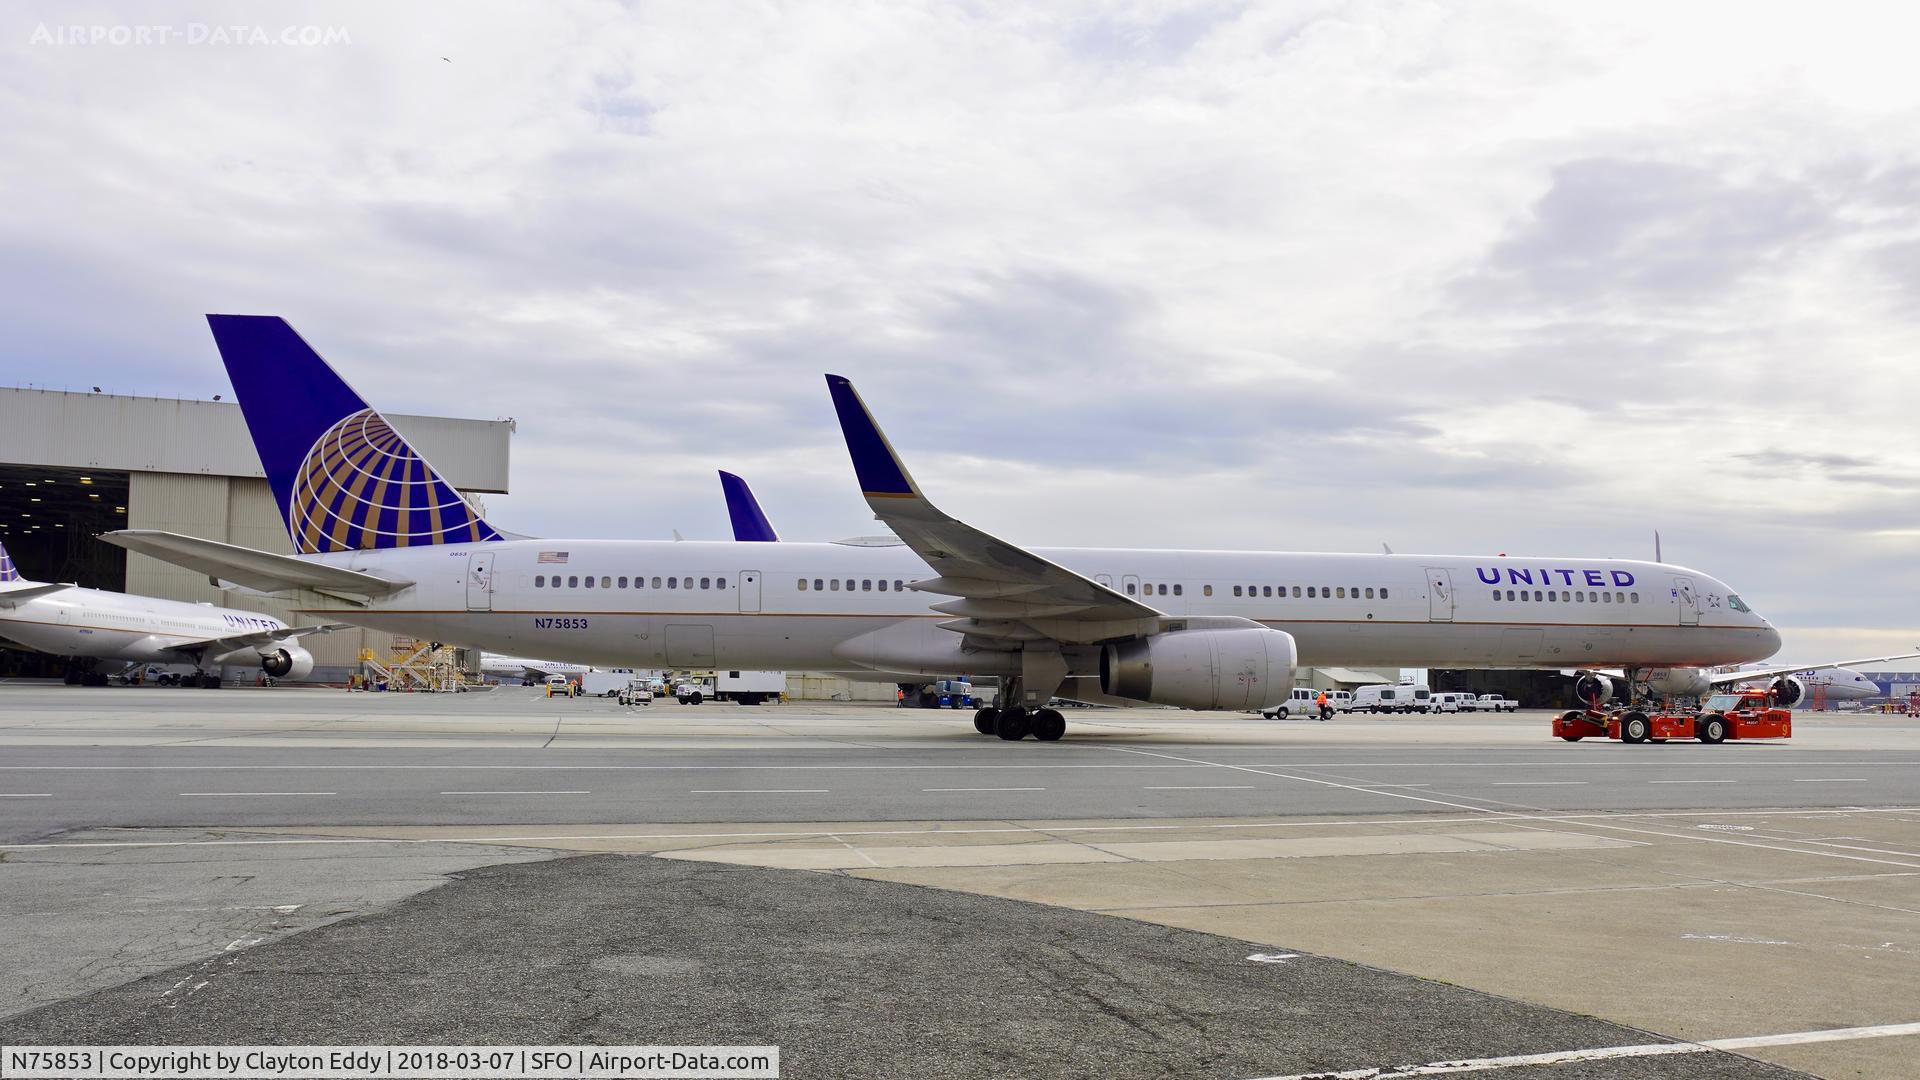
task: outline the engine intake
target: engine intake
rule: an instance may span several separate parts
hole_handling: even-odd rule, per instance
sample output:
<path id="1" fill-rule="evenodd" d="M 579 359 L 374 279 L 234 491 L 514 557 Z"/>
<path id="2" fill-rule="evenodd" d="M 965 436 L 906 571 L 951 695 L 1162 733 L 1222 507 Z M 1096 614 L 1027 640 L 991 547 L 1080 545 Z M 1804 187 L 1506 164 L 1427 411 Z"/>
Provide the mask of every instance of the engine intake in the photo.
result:
<path id="1" fill-rule="evenodd" d="M 1771 685 L 1777 705 L 1784 708 L 1790 708 L 1798 704 L 1806 697 L 1807 689 L 1801 679 L 1791 675 L 1778 677 Z"/>
<path id="2" fill-rule="evenodd" d="M 260 662 L 263 672 L 270 677 L 300 680 L 310 674 L 314 666 L 314 659 L 308 651 L 297 646 L 288 646 L 268 651 L 260 653 Z"/>
<path id="3" fill-rule="evenodd" d="M 1289 695 L 1298 654 L 1293 637 L 1285 632 L 1261 628 L 1177 631 L 1104 647 L 1100 659 L 1100 684 L 1103 692 L 1112 696 L 1197 710 L 1245 710 L 1277 704 Z"/>
<path id="4" fill-rule="evenodd" d="M 1575 686 L 1575 697 L 1590 708 L 1598 708 L 1613 696 L 1613 682 L 1608 676 L 1592 673 L 1586 673 L 1578 677 Z"/>

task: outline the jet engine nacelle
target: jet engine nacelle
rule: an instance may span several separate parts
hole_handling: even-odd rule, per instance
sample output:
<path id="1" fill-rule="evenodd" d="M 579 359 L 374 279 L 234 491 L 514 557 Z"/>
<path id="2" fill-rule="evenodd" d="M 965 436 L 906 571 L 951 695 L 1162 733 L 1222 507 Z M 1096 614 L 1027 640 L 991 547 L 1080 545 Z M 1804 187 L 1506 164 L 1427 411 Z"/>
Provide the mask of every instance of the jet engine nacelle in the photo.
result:
<path id="1" fill-rule="evenodd" d="M 1775 679 L 1771 685 L 1777 705 L 1784 708 L 1790 708 L 1800 703 L 1806 697 L 1807 687 L 1801 679 L 1791 674 Z"/>
<path id="2" fill-rule="evenodd" d="M 1099 674 L 1102 691 L 1111 696 L 1198 710 L 1239 710 L 1263 708 L 1288 698 L 1298 655 L 1293 637 L 1283 631 L 1251 627 L 1218 630 L 1202 629 L 1178 631 L 1106 646 L 1101 653 Z"/>
<path id="3" fill-rule="evenodd" d="M 310 652 L 296 645 L 284 645 L 268 650 L 263 650 L 260 654 L 261 667 L 265 674 L 274 678 L 300 680 L 305 678 L 313 671 L 314 659 Z"/>
<path id="4" fill-rule="evenodd" d="M 1574 686 L 1576 699 L 1592 708 L 1597 708 L 1612 697 L 1613 689 L 1613 681 L 1607 676 L 1590 672 L 1579 675 Z"/>
<path id="5" fill-rule="evenodd" d="M 1699 668 L 1670 668 L 1666 669 L 1653 669 L 1649 674 L 1647 682 L 1648 689 L 1656 695 L 1671 697 L 1702 697 L 1712 692 L 1712 684 L 1708 672 Z"/>

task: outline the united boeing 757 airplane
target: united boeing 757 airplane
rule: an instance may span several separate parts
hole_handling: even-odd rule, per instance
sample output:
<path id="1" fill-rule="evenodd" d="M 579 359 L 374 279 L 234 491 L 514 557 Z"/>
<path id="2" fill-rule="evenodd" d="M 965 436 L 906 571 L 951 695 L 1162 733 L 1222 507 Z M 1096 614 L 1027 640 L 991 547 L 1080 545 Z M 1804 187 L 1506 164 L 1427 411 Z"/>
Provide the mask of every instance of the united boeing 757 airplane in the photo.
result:
<path id="1" fill-rule="evenodd" d="M 278 619 L 255 612 L 70 586 L 24 580 L 0 544 L 0 638 L 29 649 L 70 659 L 66 682 L 105 685 L 107 674 L 97 670 L 101 662 L 118 662 L 121 667 L 151 664 L 186 664 L 196 672 L 184 681 L 213 688 L 219 685 L 218 676 L 209 671 L 223 665 L 255 666 L 275 678 L 303 679 L 313 670 L 313 656 L 296 642 L 302 636 L 339 629 L 342 624 L 290 627 Z"/>
<path id="2" fill-rule="evenodd" d="M 1007 738 L 1060 739 L 1066 726 L 1050 697 L 1211 709 L 1252 710 L 1286 698 L 1297 665 L 1573 669 L 1590 691 L 1609 684 L 1607 668 L 1656 694 L 1704 691 L 1712 667 L 1763 659 L 1778 650 L 1780 635 L 1723 581 L 1683 566 L 1613 559 L 1018 547 L 940 511 L 909 473 L 848 379 L 828 375 L 828 388 L 867 504 L 904 544 L 683 542 L 510 538 L 482 517 L 280 317 L 212 315 L 209 321 L 297 554 L 285 556 L 164 532 L 132 530 L 107 535 L 112 543 L 262 591 L 309 588 L 335 598 L 314 615 L 496 651 L 612 666 L 970 673 L 999 677 L 1000 697 L 974 717 L 977 729 Z"/>

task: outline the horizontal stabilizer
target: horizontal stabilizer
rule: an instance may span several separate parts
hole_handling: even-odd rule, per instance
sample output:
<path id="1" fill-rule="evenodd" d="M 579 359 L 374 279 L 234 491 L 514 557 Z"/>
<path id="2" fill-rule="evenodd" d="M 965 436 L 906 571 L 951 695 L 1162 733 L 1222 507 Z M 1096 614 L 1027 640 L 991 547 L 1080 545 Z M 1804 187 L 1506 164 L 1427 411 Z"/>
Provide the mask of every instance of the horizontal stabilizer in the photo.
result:
<path id="1" fill-rule="evenodd" d="M 368 597 L 385 597 L 413 586 L 411 581 L 392 580 L 327 564 L 159 530 L 123 530 L 100 535 L 100 539 L 137 553 L 263 592 L 282 592 L 301 588 Z"/>
<path id="2" fill-rule="evenodd" d="M 75 586 L 67 584 L 40 584 L 32 586 L 0 592 L 0 607 L 12 607 L 30 600 L 62 591 Z"/>

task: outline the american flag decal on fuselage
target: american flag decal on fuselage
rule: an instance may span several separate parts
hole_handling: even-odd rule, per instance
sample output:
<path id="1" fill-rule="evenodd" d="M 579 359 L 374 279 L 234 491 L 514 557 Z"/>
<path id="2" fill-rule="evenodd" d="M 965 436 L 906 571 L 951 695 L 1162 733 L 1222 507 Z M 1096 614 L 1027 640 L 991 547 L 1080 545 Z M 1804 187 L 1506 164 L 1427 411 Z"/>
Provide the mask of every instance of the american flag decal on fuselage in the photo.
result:
<path id="1" fill-rule="evenodd" d="M 565 551 L 554 552 L 550 551 L 538 552 L 537 564 L 568 564 L 570 553 Z"/>

